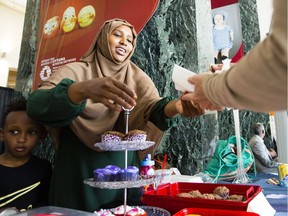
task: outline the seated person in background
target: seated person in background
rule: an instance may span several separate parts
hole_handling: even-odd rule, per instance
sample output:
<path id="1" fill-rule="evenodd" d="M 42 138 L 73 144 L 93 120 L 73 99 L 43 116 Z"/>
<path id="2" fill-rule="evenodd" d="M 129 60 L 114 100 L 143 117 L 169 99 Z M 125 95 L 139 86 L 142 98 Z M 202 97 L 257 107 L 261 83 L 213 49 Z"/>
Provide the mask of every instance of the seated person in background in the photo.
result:
<path id="1" fill-rule="evenodd" d="M 23 211 L 41 206 L 48 205 L 50 179 L 52 175 L 52 166 L 49 161 L 33 156 L 31 152 L 37 144 L 40 139 L 45 137 L 46 133 L 45 127 L 41 124 L 27 116 L 26 109 L 26 99 L 20 99 L 11 102 L 6 111 L 3 118 L 0 131 L 0 139 L 4 142 L 5 148 L 4 153 L 0 155 L 0 210 L 11 207 L 16 207 L 18 210 Z"/>
<path id="2" fill-rule="evenodd" d="M 258 123 L 254 125 L 253 130 L 254 136 L 250 139 L 249 144 L 253 152 L 255 158 L 256 168 L 258 173 L 277 173 L 277 168 L 279 163 L 277 163 L 277 153 L 272 149 L 268 150 L 265 144 L 263 139 L 265 135 L 265 130 L 263 124 L 259 123 Z"/>

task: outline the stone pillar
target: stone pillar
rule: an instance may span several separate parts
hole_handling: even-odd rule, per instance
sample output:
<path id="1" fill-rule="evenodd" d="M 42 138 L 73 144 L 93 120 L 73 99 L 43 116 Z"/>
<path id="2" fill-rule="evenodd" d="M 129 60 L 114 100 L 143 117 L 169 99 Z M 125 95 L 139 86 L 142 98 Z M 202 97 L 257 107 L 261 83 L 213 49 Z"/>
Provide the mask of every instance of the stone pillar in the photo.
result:
<path id="1" fill-rule="evenodd" d="M 23 30 L 21 47 L 20 51 L 20 55 L 17 74 L 15 90 L 23 93 L 26 97 L 31 91 L 34 75 L 34 69 L 37 51 L 37 39 L 39 28 L 39 23 L 40 13 L 39 15 L 40 7 L 40 0 L 29 0 L 27 2 L 25 15 L 24 26 Z"/>

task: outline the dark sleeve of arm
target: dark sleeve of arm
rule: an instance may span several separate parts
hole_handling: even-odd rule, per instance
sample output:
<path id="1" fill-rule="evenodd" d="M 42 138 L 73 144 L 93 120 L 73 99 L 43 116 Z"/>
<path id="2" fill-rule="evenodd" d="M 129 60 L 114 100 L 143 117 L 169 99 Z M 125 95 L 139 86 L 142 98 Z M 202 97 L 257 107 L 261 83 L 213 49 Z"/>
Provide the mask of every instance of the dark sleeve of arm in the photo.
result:
<path id="1" fill-rule="evenodd" d="M 179 117 L 169 118 L 165 115 L 164 110 L 165 106 L 172 100 L 172 97 L 165 97 L 156 103 L 152 109 L 149 119 L 153 124 L 157 126 L 160 130 L 165 131 L 170 128 L 172 127 L 176 127 L 178 125 Z"/>
<path id="2" fill-rule="evenodd" d="M 27 103 L 27 110 L 28 116 L 45 124 L 49 126 L 56 127 L 61 127 L 67 125 L 74 119 L 84 110 L 87 101 L 84 101 L 80 104 L 76 104 L 72 103 L 68 97 L 67 92 L 68 87 L 75 81 L 68 79 L 64 79 L 53 88 L 49 89 L 42 90 L 42 89 L 34 91 L 29 97 Z"/>

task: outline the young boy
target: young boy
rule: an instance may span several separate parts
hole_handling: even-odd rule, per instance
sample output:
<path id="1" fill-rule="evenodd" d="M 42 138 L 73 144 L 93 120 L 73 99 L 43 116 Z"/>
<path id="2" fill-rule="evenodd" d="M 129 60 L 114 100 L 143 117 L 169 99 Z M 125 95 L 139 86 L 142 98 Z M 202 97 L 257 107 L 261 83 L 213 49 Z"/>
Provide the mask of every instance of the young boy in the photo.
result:
<path id="1" fill-rule="evenodd" d="M 52 173 L 52 167 L 48 160 L 38 158 L 31 153 L 34 148 L 37 144 L 39 140 L 45 137 L 46 133 L 45 127 L 41 124 L 28 117 L 26 113 L 26 99 L 19 99 L 12 102 L 8 107 L 3 118 L 0 131 L 0 140 L 4 142 L 5 148 L 4 153 L 0 155 L 0 208 L 15 207 L 19 210 L 22 211 L 41 206 L 48 205 L 49 186 Z"/>

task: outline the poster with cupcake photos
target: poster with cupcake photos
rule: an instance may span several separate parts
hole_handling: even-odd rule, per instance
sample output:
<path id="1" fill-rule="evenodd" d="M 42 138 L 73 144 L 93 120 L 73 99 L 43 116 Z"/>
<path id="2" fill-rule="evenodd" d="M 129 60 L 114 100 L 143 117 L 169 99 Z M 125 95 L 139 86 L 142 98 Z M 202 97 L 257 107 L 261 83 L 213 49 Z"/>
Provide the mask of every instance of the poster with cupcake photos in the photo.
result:
<path id="1" fill-rule="evenodd" d="M 160 0 L 87 0 L 71 0 L 67 1 L 63 0 L 47 0 L 41 1 L 40 10 L 40 22 L 38 38 L 38 50 L 35 63 L 33 84 L 32 89 L 36 89 L 39 83 L 47 79 L 62 65 L 79 60 L 81 56 L 85 53 L 102 24 L 107 20 L 115 18 L 121 18 L 126 20 L 132 24 L 139 33 L 152 16 L 156 9 Z"/>
<path id="2" fill-rule="evenodd" d="M 236 62 L 244 56 L 244 45 L 242 39 L 242 30 L 241 25 L 239 4 L 239 0 L 211 0 L 212 17 L 211 18 L 213 42 L 213 53 L 214 63 L 223 63 L 223 60 L 227 59 L 231 59 L 231 62 Z"/>

